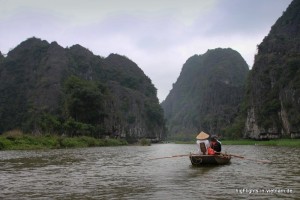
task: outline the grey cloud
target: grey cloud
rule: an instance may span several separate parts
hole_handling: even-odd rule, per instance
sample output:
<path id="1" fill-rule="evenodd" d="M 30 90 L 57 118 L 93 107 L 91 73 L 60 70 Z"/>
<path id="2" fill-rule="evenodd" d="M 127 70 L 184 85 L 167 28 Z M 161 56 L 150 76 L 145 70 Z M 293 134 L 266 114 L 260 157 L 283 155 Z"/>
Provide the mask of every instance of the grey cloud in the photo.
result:
<path id="1" fill-rule="evenodd" d="M 179 75 L 182 66 L 188 57 L 197 54 L 204 54 L 206 50 L 221 47 L 231 47 L 243 45 L 238 51 L 244 56 L 254 55 L 257 43 L 266 35 L 268 31 L 292 0 L 226 0 L 204 1 L 210 3 L 203 6 L 203 1 L 197 1 L 189 0 L 185 2 L 178 0 L 149 1 L 144 4 L 131 1 L 129 7 L 123 0 L 121 4 L 115 3 L 120 1 L 108 1 L 100 4 L 95 1 L 92 8 L 84 2 L 80 1 L 84 6 L 84 10 L 76 4 L 70 5 L 65 2 L 61 4 L 51 3 L 50 7 L 44 6 L 34 6 L 37 4 L 41 5 L 40 1 L 31 0 L 32 7 L 16 10 L 12 10 L 9 15 L 2 14 L 0 20 L 0 51 L 5 53 L 29 37 L 35 36 L 50 42 L 56 41 L 63 46 L 68 46 L 79 44 L 89 49 L 97 55 L 106 56 L 110 53 L 117 53 L 125 55 L 137 63 L 152 80 L 158 90 L 159 100 L 164 99 Z M 241 39 L 245 38 L 245 43 L 241 44 Z M 11 0 L 12 4 L 20 1 Z"/>
<path id="2" fill-rule="evenodd" d="M 278 17 L 282 15 L 283 9 L 293 0 L 222 0 L 224 1 L 219 1 L 215 9 L 204 18 L 199 18 L 194 26 L 201 27 L 201 24 L 206 24 L 207 30 L 205 30 L 205 35 L 236 34 L 243 34 L 246 36 L 252 35 L 262 31 L 269 30 L 278 18 Z"/>

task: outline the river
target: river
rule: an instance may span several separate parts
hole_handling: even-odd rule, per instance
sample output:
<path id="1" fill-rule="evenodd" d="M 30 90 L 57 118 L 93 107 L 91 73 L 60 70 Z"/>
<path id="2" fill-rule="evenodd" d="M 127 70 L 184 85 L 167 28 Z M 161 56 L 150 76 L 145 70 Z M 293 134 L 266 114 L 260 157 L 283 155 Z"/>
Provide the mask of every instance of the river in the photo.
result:
<path id="1" fill-rule="evenodd" d="M 221 166 L 201 167 L 192 167 L 188 157 L 179 157 L 149 160 L 153 158 L 185 154 L 195 151 L 195 145 L 177 144 L 156 144 L 149 146 L 125 146 L 69 149 L 22 151 L 0 151 L 0 199 L 8 200 L 14 199 L 96 199 L 195 199 L 297 199 L 300 195 L 300 148 L 255 146 L 223 145 L 223 151 L 237 155 L 242 155 L 250 159 L 269 160 L 273 163 L 262 163 L 239 158 L 232 158 L 230 164 Z"/>

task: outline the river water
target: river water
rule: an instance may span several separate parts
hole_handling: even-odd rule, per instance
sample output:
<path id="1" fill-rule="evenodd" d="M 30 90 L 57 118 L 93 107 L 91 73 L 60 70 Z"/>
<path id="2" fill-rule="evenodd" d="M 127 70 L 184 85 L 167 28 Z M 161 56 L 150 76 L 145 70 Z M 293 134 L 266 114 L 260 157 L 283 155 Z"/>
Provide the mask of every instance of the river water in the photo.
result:
<path id="1" fill-rule="evenodd" d="M 300 195 L 300 148 L 253 146 L 239 146 L 223 145 L 223 151 L 237 155 L 243 155 L 247 159 L 232 158 L 230 164 L 221 166 L 199 167 L 192 167 L 188 157 L 179 157 L 151 160 L 149 159 L 167 156 L 180 155 L 195 151 L 195 145 L 171 144 L 158 144 L 149 146 L 129 146 L 48 150 L 28 151 L 0 151 L 0 199 L 105 199 L 208 199 L 297 199 Z M 248 159 L 269 160 L 273 163 L 266 163 L 256 162 Z"/>

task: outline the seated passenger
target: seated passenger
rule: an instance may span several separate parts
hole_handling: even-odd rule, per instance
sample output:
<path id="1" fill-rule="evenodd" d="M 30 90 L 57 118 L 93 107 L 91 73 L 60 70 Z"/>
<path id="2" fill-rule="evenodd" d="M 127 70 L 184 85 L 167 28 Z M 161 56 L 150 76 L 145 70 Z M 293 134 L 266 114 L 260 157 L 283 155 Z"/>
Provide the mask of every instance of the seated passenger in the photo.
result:
<path id="1" fill-rule="evenodd" d="M 217 140 L 217 136 L 213 135 L 211 138 L 210 145 L 212 149 L 217 153 L 215 154 L 220 154 L 221 150 L 221 142 Z"/>
<path id="2" fill-rule="evenodd" d="M 197 135 L 196 139 L 198 140 L 196 142 L 197 146 L 198 152 L 200 155 L 202 151 L 202 154 L 206 155 L 207 153 L 207 148 L 210 147 L 209 140 L 208 142 L 209 135 L 202 131 L 202 132 Z"/>

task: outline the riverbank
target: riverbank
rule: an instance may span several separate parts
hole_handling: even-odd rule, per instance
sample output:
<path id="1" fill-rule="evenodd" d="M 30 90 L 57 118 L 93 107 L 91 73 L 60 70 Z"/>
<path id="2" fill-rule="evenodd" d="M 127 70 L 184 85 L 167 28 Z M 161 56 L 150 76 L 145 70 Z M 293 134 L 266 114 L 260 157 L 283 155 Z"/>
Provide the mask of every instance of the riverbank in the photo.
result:
<path id="1" fill-rule="evenodd" d="M 278 146 L 295 147 L 300 147 L 300 139 L 275 139 L 273 140 L 264 141 L 248 140 L 226 140 L 222 141 L 222 144 L 225 145 L 254 145 L 271 146 Z"/>
<path id="2" fill-rule="evenodd" d="M 240 140 L 221 140 L 222 145 L 253 145 L 272 146 L 281 146 L 292 147 L 296 147 L 300 148 L 300 139 L 278 139 L 266 141 L 261 141 L 242 139 L 238 139 Z M 177 141 L 175 143 L 195 144 L 195 141 L 187 142 L 183 142 Z"/>
<path id="3" fill-rule="evenodd" d="M 74 137 L 65 137 L 53 135 L 46 135 L 36 136 L 28 135 L 20 133 L 16 133 L 12 134 L 5 134 L 0 136 L 0 150 L 21 150 L 44 149 L 48 149 L 71 148 L 95 147 L 110 146 L 119 146 L 128 144 L 126 140 L 120 139 L 98 139 L 91 137 L 86 136 Z"/>

